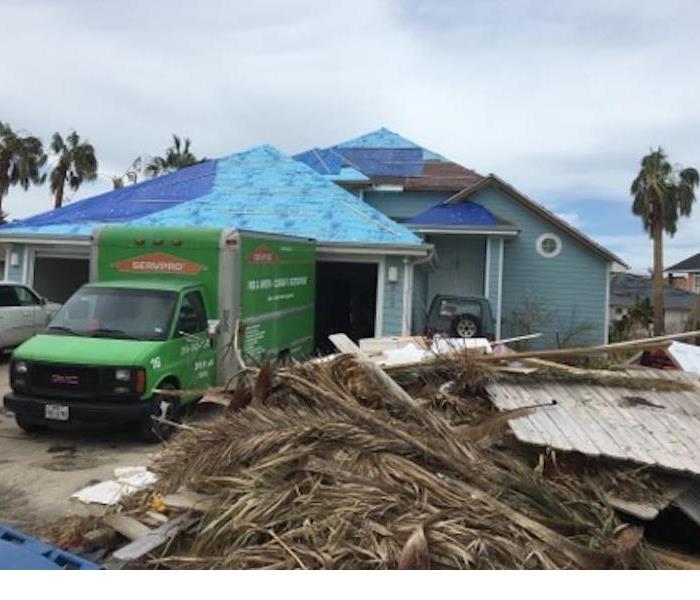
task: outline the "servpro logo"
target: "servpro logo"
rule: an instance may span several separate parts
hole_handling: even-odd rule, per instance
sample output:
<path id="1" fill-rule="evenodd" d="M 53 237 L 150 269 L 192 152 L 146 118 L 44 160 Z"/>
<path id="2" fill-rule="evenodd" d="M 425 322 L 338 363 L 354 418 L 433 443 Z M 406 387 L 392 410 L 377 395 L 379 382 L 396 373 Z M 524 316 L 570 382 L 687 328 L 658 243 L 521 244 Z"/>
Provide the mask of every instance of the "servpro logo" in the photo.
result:
<path id="1" fill-rule="evenodd" d="M 259 246 L 249 254 L 247 259 L 250 264 L 271 263 L 275 263 L 279 260 L 276 254 L 268 245 Z"/>
<path id="2" fill-rule="evenodd" d="M 188 275 L 195 275 L 208 268 L 204 265 L 183 259 L 169 254 L 156 252 L 116 262 L 111 265 L 118 271 L 124 273 L 136 273 Z"/>

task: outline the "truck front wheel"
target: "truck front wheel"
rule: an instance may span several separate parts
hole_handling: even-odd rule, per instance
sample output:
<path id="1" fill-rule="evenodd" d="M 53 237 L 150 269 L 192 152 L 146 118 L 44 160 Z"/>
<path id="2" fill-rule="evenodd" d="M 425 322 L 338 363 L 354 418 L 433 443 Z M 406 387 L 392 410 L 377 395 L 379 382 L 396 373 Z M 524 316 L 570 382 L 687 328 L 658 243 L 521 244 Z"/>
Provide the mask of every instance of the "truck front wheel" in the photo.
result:
<path id="1" fill-rule="evenodd" d="M 155 443 L 169 439 L 178 428 L 170 423 L 180 423 L 182 416 L 182 407 L 179 398 L 174 395 L 169 395 L 166 393 L 159 393 L 153 396 L 156 404 L 156 411 L 155 416 L 163 420 L 158 420 L 150 418 L 142 423 L 140 433 L 143 440 L 151 443 Z M 173 382 L 164 382 L 160 387 L 161 390 L 174 390 L 178 388 Z"/>

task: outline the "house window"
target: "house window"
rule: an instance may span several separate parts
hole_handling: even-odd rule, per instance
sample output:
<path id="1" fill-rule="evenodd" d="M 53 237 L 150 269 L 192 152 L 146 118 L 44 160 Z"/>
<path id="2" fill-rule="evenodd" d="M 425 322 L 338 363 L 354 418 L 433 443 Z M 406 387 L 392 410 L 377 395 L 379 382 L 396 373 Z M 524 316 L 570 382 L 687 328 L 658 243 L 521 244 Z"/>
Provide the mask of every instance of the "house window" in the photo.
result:
<path id="1" fill-rule="evenodd" d="M 700 294 L 700 273 L 696 273 L 693 277 L 694 277 L 694 291 L 696 294 Z"/>
<path id="2" fill-rule="evenodd" d="M 542 256 L 548 258 L 552 258 L 556 256 L 561 252 L 562 246 L 561 240 L 557 235 L 550 233 L 546 233 L 538 236 L 536 243 L 536 251 Z"/>

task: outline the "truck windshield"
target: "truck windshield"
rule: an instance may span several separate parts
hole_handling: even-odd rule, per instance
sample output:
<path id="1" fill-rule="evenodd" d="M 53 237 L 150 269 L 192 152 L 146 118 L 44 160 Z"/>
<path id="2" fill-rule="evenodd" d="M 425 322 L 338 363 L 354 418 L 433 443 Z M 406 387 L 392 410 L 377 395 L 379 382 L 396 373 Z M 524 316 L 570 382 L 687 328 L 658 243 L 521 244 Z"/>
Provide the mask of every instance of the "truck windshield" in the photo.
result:
<path id="1" fill-rule="evenodd" d="M 77 335 L 81 336 L 144 340 L 162 340 L 167 337 L 178 294 L 174 292 L 121 288 L 84 287 L 76 292 L 62 307 L 48 326 L 47 333 L 59 335 Z"/>

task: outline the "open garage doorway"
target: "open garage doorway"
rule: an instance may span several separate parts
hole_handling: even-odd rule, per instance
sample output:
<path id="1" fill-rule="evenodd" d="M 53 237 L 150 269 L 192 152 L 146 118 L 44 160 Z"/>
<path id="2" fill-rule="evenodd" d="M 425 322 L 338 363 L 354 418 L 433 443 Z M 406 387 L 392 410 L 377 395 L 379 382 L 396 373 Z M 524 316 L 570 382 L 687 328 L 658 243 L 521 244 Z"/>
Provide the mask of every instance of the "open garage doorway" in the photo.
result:
<path id="1" fill-rule="evenodd" d="M 357 262 L 318 262 L 316 277 L 316 348 L 323 353 L 333 352 L 334 348 L 328 340 L 328 335 L 335 333 L 344 333 L 356 342 L 361 338 L 375 336 L 377 304 L 378 264 Z"/>
<path id="2" fill-rule="evenodd" d="M 45 256 L 36 253 L 34 260 L 32 285 L 37 292 L 51 301 L 61 303 L 65 302 L 77 289 L 89 280 L 89 258 Z"/>

